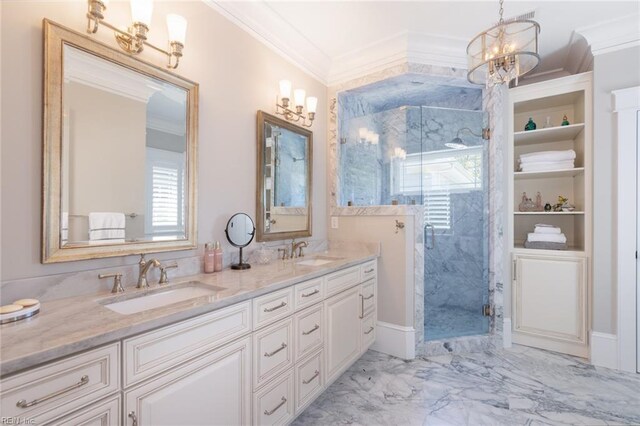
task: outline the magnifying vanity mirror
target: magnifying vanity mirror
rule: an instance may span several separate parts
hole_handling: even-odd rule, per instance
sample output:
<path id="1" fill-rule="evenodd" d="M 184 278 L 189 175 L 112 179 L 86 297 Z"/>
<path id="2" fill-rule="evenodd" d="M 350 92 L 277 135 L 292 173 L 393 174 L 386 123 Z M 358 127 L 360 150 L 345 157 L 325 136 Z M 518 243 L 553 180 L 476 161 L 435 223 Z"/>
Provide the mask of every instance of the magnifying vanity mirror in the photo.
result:
<path id="1" fill-rule="evenodd" d="M 243 248 L 249 245 L 254 238 L 256 229 L 253 221 L 246 213 L 237 213 L 230 218 L 225 229 L 225 233 L 228 241 L 235 247 L 239 248 L 239 263 L 231 265 L 231 269 L 238 270 L 250 269 L 250 264 L 244 263 L 243 258 Z"/>
<path id="2" fill-rule="evenodd" d="M 43 263 L 196 248 L 196 164 L 198 85 L 165 70 L 146 63 L 52 22 L 44 20 L 45 44 L 43 214 Z"/>
<path id="3" fill-rule="evenodd" d="M 312 157 L 313 135 L 311 131 L 259 110 L 257 116 L 257 204 L 256 208 L 258 241 L 269 241 L 311 236 Z"/>

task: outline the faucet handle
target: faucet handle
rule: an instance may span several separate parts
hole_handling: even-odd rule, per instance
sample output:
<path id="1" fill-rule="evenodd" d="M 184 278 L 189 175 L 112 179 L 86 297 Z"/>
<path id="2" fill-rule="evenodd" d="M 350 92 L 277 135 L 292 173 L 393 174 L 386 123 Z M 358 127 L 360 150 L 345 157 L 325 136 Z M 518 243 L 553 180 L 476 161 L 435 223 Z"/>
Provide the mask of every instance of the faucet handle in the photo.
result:
<path id="1" fill-rule="evenodd" d="M 281 258 L 282 260 L 286 260 L 288 257 L 288 251 L 286 247 L 284 248 L 278 248 L 278 251 L 279 253 L 282 252 L 282 256 Z"/>
<path id="2" fill-rule="evenodd" d="M 114 279 L 113 286 L 111 292 L 112 293 L 116 293 L 123 292 L 125 291 L 121 283 L 122 273 L 110 273 L 108 274 L 99 274 L 98 277 L 100 279 L 110 278 L 113 277 Z"/>
<path id="3" fill-rule="evenodd" d="M 167 272 L 167 268 L 168 269 L 178 268 L 177 262 L 173 264 L 164 266 L 165 265 L 160 265 L 160 278 L 158 284 L 165 284 L 169 283 Z"/>

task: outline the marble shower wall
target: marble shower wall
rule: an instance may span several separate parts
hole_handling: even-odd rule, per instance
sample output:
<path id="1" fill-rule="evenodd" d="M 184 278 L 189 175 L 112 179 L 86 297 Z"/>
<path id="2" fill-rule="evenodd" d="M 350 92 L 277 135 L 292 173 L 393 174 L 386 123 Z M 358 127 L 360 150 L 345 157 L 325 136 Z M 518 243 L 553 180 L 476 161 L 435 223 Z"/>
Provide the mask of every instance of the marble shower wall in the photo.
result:
<path id="1" fill-rule="evenodd" d="M 342 199 L 340 195 L 341 177 L 338 172 L 341 158 L 339 127 L 348 117 L 339 112 L 339 98 L 342 103 L 344 94 L 393 77 L 404 76 L 417 80 L 459 87 L 477 89 L 472 92 L 459 92 L 457 96 L 450 96 L 450 99 L 458 99 L 469 105 L 469 93 L 473 93 L 473 98 L 476 106 L 470 109 L 487 111 L 490 115 L 490 125 L 492 136 L 487 155 L 489 164 L 487 176 L 489 188 L 489 225 L 488 229 L 489 259 L 488 269 L 489 287 L 489 301 L 493 306 L 494 311 L 490 319 L 490 335 L 466 337 L 428 342 L 424 342 L 424 288 L 422 268 L 424 264 L 424 245 L 422 241 L 422 234 L 414 236 L 416 269 L 415 274 L 416 300 L 414 320 L 418 353 L 426 354 L 433 353 L 467 352 L 484 349 L 493 345 L 502 345 L 504 305 L 503 287 L 504 277 L 504 245 L 502 232 L 504 209 L 502 205 L 504 190 L 503 160 L 502 155 L 504 139 L 502 124 L 502 103 L 507 91 L 503 88 L 480 90 L 466 82 L 466 70 L 411 63 L 404 63 L 329 88 L 329 174 L 329 199 L 331 215 L 354 214 L 371 215 L 386 214 L 386 210 L 394 210 L 396 206 L 380 206 L 368 208 L 358 207 L 340 207 Z M 376 99 L 371 98 L 360 101 L 360 106 L 352 107 L 351 111 L 357 111 L 359 116 L 373 113 L 378 107 Z M 409 125 L 407 136 L 410 141 L 412 133 L 419 130 Z M 408 114 L 415 113 L 411 108 Z M 479 92 L 481 98 L 476 97 Z"/>

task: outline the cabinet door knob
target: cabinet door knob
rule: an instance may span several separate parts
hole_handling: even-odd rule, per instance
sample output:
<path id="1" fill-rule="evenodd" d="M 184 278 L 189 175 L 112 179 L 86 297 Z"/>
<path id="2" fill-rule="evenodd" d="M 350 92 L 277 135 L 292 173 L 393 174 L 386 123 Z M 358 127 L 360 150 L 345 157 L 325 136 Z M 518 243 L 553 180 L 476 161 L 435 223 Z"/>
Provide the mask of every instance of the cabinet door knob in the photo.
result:
<path id="1" fill-rule="evenodd" d="M 138 422 L 137 417 L 135 413 L 135 411 L 132 411 L 128 413 L 128 418 L 129 416 L 132 420 L 132 426 L 138 426 Z"/>

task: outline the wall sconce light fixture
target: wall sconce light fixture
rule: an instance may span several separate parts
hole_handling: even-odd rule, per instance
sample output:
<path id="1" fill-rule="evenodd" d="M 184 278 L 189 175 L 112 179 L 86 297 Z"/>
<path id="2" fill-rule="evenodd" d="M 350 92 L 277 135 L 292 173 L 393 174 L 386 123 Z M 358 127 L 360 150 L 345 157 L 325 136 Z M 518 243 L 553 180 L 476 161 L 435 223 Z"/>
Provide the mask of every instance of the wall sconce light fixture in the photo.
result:
<path id="1" fill-rule="evenodd" d="M 122 49 L 131 54 L 138 54 L 143 51 L 145 46 L 149 47 L 164 54 L 168 57 L 167 68 L 177 69 L 185 43 L 187 23 L 186 19 L 180 15 L 170 14 L 166 17 L 169 39 L 169 47 L 168 51 L 151 44 L 147 40 L 153 9 L 153 0 L 130 0 L 132 24 L 124 31 L 105 21 L 105 13 L 109 0 L 88 0 L 88 9 L 87 16 L 88 20 L 87 33 L 95 34 L 101 24 L 114 31 L 117 43 Z"/>
<path id="2" fill-rule="evenodd" d="M 361 143 L 368 143 L 372 145 L 378 145 L 379 143 L 379 134 L 376 133 L 366 128 L 363 127 L 358 129 L 358 141 Z"/>
<path id="3" fill-rule="evenodd" d="M 290 106 L 292 85 L 291 81 L 287 80 L 282 80 L 279 82 L 280 94 L 276 102 L 276 114 L 281 115 L 286 119 L 293 122 L 301 122 L 300 124 L 305 127 L 311 127 L 316 114 L 318 99 L 315 97 L 306 97 L 306 93 L 304 89 L 297 89 L 293 91 L 295 111 Z M 307 115 L 304 114 L 305 97 L 306 98 Z"/>
<path id="4" fill-rule="evenodd" d="M 399 147 L 395 147 L 392 154 L 391 158 L 393 159 L 406 160 L 407 153 L 406 152 L 404 149 Z"/>

